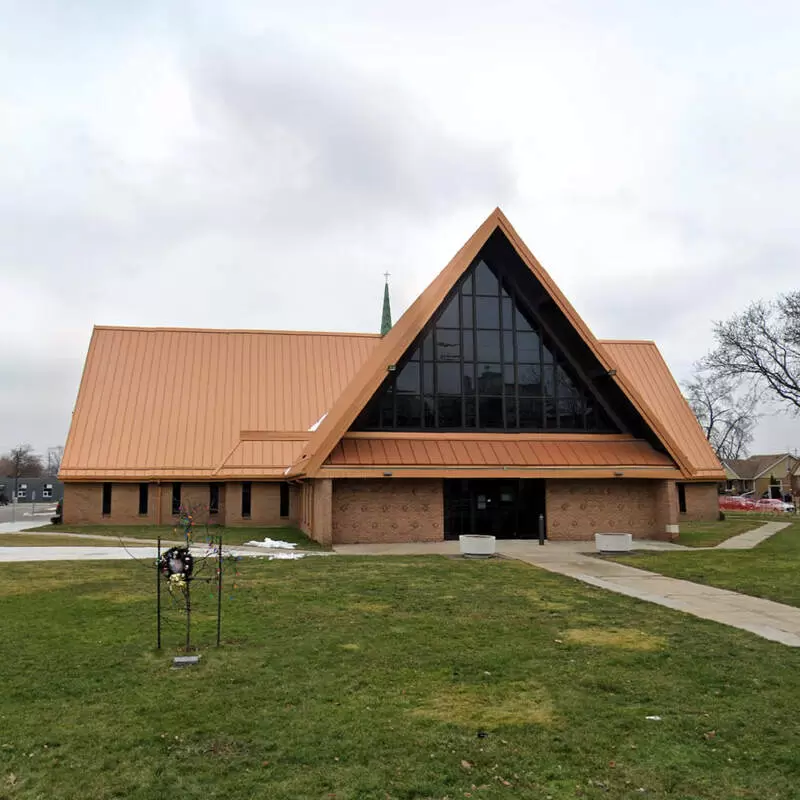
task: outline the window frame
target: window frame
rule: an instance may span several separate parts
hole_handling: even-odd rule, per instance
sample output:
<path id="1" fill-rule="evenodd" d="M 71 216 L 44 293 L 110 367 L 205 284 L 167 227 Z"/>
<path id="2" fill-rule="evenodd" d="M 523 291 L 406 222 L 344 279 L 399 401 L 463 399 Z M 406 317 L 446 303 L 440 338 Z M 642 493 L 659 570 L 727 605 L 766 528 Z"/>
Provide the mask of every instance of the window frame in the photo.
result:
<path id="1" fill-rule="evenodd" d="M 241 496 L 241 515 L 242 519 L 252 519 L 252 482 L 246 481 L 241 484 L 242 489 Z"/>
<path id="2" fill-rule="evenodd" d="M 171 510 L 171 514 L 175 516 L 179 515 L 181 511 L 182 499 L 182 483 L 178 482 L 173 482 L 172 485 Z"/>
<path id="3" fill-rule="evenodd" d="M 216 482 L 209 483 L 209 514 L 214 515 L 219 513 L 220 483 Z"/>
<path id="4" fill-rule="evenodd" d="M 279 496 L 279 516 L 282 518 L 288 518 L 290 515 L 290 491 L 288 482 L 284 481 L 280 483 Z"/>
<path id="5" fill-rule="evenodd" d="M 113 486 L 112 482 L 105 482 L 102 484 L 101 505 L 101 515 L 107 517 L 111 515 L 112 508 Z"/>
<path id="6" fill-rule="evenodd" d="M 139 486 L 138 511 L 138 515 L 143 517 L 149 515 L 149 483 L 140 481 Z"/>

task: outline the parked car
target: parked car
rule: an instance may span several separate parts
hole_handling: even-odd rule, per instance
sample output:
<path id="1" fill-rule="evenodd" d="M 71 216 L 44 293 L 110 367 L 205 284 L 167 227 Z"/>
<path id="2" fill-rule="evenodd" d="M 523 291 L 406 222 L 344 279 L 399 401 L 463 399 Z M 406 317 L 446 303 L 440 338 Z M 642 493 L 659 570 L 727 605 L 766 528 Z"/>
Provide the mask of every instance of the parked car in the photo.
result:
<path id="1" fill-rule="evenodd" d="M 719 498 L 719 506 L 722 511 L 751 511 L 755 509 L 755 502 L 747 497 L 741 496 L 733 496 L 721 495 Z"/>
<path id="2" fill-rule="evenodd" d="M 795 513 L 795 506 L 782 500 L 776 499 L 760 499 L 755 504 L 755 510 L 760 512 L 783 513 Z"/>

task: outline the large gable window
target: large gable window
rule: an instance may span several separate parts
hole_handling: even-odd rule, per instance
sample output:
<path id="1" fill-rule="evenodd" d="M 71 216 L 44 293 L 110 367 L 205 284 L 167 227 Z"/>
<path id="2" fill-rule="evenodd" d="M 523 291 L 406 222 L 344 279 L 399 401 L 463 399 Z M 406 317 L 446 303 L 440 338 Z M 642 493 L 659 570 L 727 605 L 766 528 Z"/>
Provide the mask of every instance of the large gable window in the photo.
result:
<path id="1" fill-rule="evenodd" d="M 478 260 L 451 292 L 429 324 L 355 422 L 355 430 L 391 430 L 582 431 L 603 432 L 616 430 L 591 391 L 581 382 L 569 360 L 548 337 L 508 282 L 482 259 Z"/>

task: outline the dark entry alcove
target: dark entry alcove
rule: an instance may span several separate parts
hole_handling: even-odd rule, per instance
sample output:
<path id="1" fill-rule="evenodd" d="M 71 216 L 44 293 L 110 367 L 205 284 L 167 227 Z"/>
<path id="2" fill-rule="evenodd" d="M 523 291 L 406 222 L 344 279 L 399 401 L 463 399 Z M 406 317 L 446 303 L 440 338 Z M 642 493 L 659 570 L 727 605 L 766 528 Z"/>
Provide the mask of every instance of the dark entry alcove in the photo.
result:
<path id="1" fill-rule="evenodd" d="M 455 539 L 462 534 L 488 534 L 503 538 L 537 538 L 539 514 L 545 515 L 545 482 L 540 479 L 444 479 L 444 522 L 446 539 Z"/>

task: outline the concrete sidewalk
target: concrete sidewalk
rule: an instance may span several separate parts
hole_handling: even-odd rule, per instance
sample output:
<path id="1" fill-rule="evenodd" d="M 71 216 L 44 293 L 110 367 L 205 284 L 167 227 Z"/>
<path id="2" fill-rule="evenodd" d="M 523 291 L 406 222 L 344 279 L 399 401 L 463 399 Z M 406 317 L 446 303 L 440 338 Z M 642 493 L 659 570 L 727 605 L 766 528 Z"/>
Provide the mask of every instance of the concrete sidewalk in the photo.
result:
<path id="1" fill-rule="evenodd" d="M 573 548 L 539 548 L 544 552 L 516 547 L 517 542 L 511 542 L 512 547 L 501 547 L 502 554 L 547 570 L 579 580 L 590 585 L 748 631 L 764 638 L 794 647 L 800 647 L 800 609 L 774 602 L 726 590 L 668 577 L 578 552 Z"/>
<path id="2" fill-rule="evenodd" d="M 791 522 L 768 522 L 752 530 L 731 538 L 717 545 L 714 549 L 751 549 L 781 530 L 789 526 Z"/>

